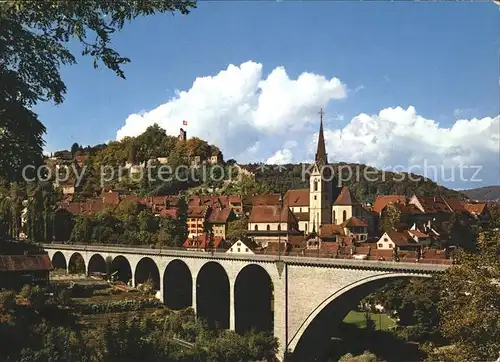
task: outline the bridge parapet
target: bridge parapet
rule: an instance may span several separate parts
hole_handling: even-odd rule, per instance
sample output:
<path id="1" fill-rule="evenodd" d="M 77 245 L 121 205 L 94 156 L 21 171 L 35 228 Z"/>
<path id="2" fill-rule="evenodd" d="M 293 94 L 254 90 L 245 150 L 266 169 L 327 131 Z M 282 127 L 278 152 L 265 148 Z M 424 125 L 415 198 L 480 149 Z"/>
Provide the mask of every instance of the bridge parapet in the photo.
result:
<path id="1" fill-rule="evenodd" d="M 210 252 L 186 250 L 182 248 L 155 249 L 148 247 L 125 247 L 121 245 L 70 244 L 42 244 L 45 249 L 75 251 L 99 252 L 110 253 L 132 254 L 146 256 L 156 256 L 221 260 L 229 260 L 264 263 L 273 263 L 280 260 L 287 264 L 309 266 L 367 270 L 392 271 L 396 271 L 414 273 L 440 273 L 445 271 L 450 265 L 444 264 L 420 263 L 385 261 L 347 259 L 320 257 L 292 256 L 284 256 L 264 254 L 242 255 L 228 254 L 224 252 L 216 251 Z"/>

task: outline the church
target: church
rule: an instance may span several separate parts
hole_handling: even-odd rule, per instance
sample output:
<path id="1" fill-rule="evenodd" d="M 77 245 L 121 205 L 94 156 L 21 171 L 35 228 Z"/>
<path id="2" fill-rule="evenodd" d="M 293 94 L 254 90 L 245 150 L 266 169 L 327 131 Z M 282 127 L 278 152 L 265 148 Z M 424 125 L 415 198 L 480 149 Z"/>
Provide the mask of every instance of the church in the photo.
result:
<path id="1" fill-rule="evenodd" d="M 340 186 L 335 175 L 335 170 L 328 162 L 323 127 L 323 117 L 324 113 L 321 109 L 317 149 L 309 180 L 310 188 L 306 189 L 288 190 L 284 198 L 284 206 L 288 206 L 298 220 L 299 229 L 306 234 L 319 232 L 322 225 L 341 225 L 348 222 L 354 217 L 354 221 L 358 224 L 366 223 L 369 229 L 372 222 L 372 215 L 368 210 L 364 209 L 362 205 L 356 198 L 347 186 Z"/>
<path id="2" fill-rule="evenodd" d="M 368 234 L 373 232 L 375 228 L 375 219 L 370 211 L 366 210 L 353 194 L 348 187 L 339 185 L 333 167 L 328 162 L 323 127 L 323 112 L 321 109 L 317 149 L 310 173 L 309 180 L 309 188 L 288 190 L 283 197 L 282 204 L 253 205 L 249 220 L 248 228 L 249 236 L 254 237 L 255 242 L 265 245 L 269 242 L 274 242 L 279 237 L 287 239 L 294 236 L 316 234 L 322 235 L 326 230 L 333 230 L 345 237 L 352 237 L 359 241 L 366 241 Z"/>

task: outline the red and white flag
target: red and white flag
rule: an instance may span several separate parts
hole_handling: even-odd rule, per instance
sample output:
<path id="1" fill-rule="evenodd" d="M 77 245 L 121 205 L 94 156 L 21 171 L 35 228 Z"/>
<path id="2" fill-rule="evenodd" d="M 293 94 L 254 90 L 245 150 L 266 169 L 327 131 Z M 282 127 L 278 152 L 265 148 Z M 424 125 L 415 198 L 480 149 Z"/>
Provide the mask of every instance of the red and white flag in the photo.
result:
<path id="1" fill-rule="evenodd" d="M 188 125 L 188 122 L 185 120 L 183 120 L 183 125 L 186 126 Z"/>

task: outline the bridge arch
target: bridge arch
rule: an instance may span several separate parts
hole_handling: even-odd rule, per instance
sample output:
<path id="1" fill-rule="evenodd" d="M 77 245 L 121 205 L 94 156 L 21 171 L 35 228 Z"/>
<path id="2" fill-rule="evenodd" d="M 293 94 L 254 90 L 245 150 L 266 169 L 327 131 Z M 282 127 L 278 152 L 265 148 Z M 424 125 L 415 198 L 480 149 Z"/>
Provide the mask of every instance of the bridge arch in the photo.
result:
<path id="1" fill-rule="evenodd" d="M 71 256 L 68 262 L 68 272 L 71 274 L 86 274 L 86 266 L 85 261 L 81 253 L 76 252 L 71 255 Z"/>
<path id="2" fill-rule="evenodd" d="M 92 255 L 88 262 L 87 271 L 89 275 L 96 272 L 99 273 L 106 273 L 108 268 L 106 264 L 106 260 L 104 258 L 101 254 L 95 254 L 93 255 Z"/>
<path id="3" fill-rule="evenodd" d="M 136 286 L 143 283 L 150 281 L 152 282 L 152 286 L 154 291 L 160 290 L 160 276 L 158 267 L 154 260 L 149 257 L 143 257 L 137 264 L 135 270 L 135 284 Z"/>
<path id="4" fill-rule="evenodd" d="M 234 284 L 235 329 L 237 333 L 244 333 L 254 329 L 262 332 L 273 333 L 274 323 L 274 288 L 272 280 L 268 273 L 263 267 L 256 264 L 249 264 L 239 271 Z"/>
<path id="5" fill-rule="evenodd" d="M 127 283 L 132 280 L 133 277 L 131 265 L 127 258 L 121 255 L 117 255 L 113 260 L 111 264 L 111 274 L 114 275 L 117 280 Z"/>
<path id="6" fill-rule="evenodd" d="M 331 338 L 335 332 L 335 328 L 339 326 L 347 314 L 365 297 L 374 292 L 386 284 L 399 279 L 405 279 L 419 277 L 429 277 L 428 275 L 405 273 L 386 273 L 363 278 L 340 289 L 321 302 L 309 315 L 291 338 L 287 346 L 286 350 L 292 351 L 291 360 L 296 361 L 315 360 L 324 358 L 323 354 L 327 351 Z"/>
<path id="7" fill-rule="evenodd" d="M 62 269 L 66 271 L 68 267 L 66 259 L 63 253 L 59 251 L 56 251 L 52 257 L 52 263 L 54 267 L 54 269 Z"/>
<path id="8" fill-rule="evenodd" d="M 228 276 L 222 265 L 216 262 L 211 261 L 204 264 L 199 271 L 196 280 L 196 298 L 197 316 L 205 320 L 210 328 L 216 327 L 224 329 L 229 329 L 230 309 L 230 284 Z"/>
<path id="9" fill-rule="evenodd" d="M 185 262 L 179 259 L 174 259 L 168 263 L 165 269 L 163 279 L 163 299 L 166 306 L 173 310 L 180 310 L 192 306 L 193 298 L 192 300 L 193 292 L 193 280 L 191 272 L 189 268 Z"/>

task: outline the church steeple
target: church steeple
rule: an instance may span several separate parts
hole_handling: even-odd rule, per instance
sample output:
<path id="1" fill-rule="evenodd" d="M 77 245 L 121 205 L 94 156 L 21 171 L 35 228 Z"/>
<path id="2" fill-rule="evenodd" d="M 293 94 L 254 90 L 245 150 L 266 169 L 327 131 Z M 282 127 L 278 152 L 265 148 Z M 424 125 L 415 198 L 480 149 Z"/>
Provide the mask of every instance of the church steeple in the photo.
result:
<path id="1" fill-rule="evenodd" d="M 328 163 L 325 143 L 323 129 L 323 118 L 324 112 L 322 108 L 321 108 L 319 113 L 320 117 L 320 127 L 318 140 L 317 151 L 315 156 L 315 160 L 317 164 L 323 164 L 323 165 Z"/>

